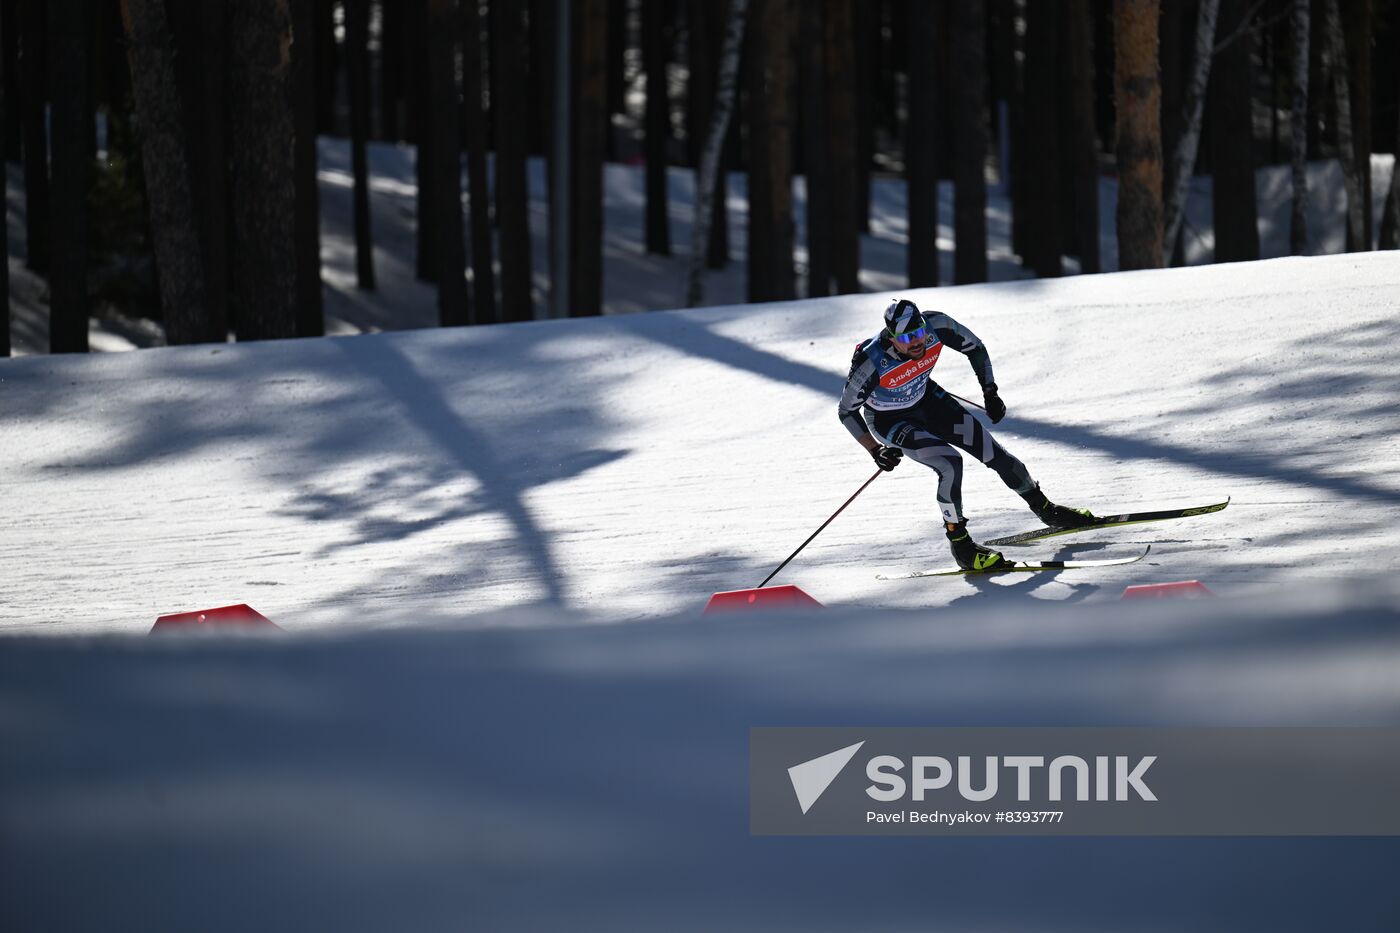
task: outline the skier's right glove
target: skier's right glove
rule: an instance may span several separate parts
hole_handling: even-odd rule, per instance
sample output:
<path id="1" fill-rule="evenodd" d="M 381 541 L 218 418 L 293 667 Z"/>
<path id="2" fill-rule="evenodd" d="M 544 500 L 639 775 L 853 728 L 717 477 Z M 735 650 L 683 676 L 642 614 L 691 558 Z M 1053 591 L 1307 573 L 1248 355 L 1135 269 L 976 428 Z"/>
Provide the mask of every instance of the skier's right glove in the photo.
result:
<path id="1" fill-rule="evenodd" d="M 892 471 L 899 463 L 903 456 L 902 450 L 896 447 L 881 446 L 870 452 L 872 457 L 880 469 L 887 472 Z"/>

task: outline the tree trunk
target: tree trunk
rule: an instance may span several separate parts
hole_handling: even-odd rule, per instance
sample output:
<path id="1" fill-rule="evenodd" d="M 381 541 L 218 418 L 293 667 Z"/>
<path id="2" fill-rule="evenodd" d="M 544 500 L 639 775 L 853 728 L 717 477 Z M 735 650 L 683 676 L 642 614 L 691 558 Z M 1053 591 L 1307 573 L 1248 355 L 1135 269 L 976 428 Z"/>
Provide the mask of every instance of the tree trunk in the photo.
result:
<path id="1" fill-rule="evenodd" d="M 985 79 L 985 24 L 982 0 L 963 0 L 953 4 L 950 25 L 952 30 L 953 72 L 960 76 L 953 89 L 952 102 L 953 112 L 952 131 L 955 142 L 954 204 L 954 283 L 959 284 L 985 282 L 988 275 L 985 166 L 988 149 Z"/>
<path id="2" fill-rule="evenodd" d="M 645 234 L 647 252 L 659 255 L 671 255 L 669 224 L 667 180 L 668 152 L 671 137 L 667 73 L 668 51 L 668 21 L 669 3 L 643 2 L 641 6 L 643 67 L 646 74 L 645 136 L 646 206 Z"/>
<path id="3" fill-rule="evenodd" d="M 555 63 L 554 44 L 556 36 L 555 21 L 555 7 L 558 0 L 527 0 L 529 25 L 529 72 L 530 114 L 536 117 L 530 121 L 531 152 L 549 155 L 554 113 L 554 69 Z M 547 171 L 546 175 L 552 178 L 552 171 Z"/>
<path id="4" fill-rule="evenodd" d="M 1361 188 L 1353 139 L 1351 110 L 1347 85 L 1348 65 L 1337 0 L 1322 0 L 1325 6 L 1326 37 L 1328 60 L 1336 111 L 1338 157 L 1341 164 L 1347 200 L 1347 250 L 1365 249 L 1369 245 L 1365 239 Z"/>
<path id="5" fill-rule="evenodd" d="M 805 173 L 806 215 L 806 239 L 808 258 L 807 297 L 824 297 L 831 294 L 833 240 L 832 231 L 831 170 L 827 128 L 822 3 L 799 0 L 799 44 L 801 144 Z"/>
<path id="6" fill-rule="evenodd" d="M 1387 197 L 1384 205 L 1379 244 L 1381 249 L 1400 249 L 1400 119 L 1397 119 L 1396 128 L 1397 132 L 1396 136 L 1391 178 Z M 1399 93 L 1396 99 L 1400 99 Z"/>
<path id="7" fill-rule="evenodd" d="M 748 31 L 750 54 L 748 81 L 750 149 L 748 195 L 749 199 L 748 300 L 754 302 L 794 299 L 795 293 L 793 261 L 792 168 L 793 61 L 791 28 L 795 14 L 792 0 L 754 0 L 753 28 Z"/>
<path id="8" fill-rule="evenodd" d="M 603 176 L 607 126 L 606 78 L 607 56 L 607 0 L 579 0 L 575 6 L 574 55 L 576 63 L 574 89 L 572 191 L 570 246 L 571 254 L 569 279 L 571 291 L 570 312 L 572 316 L 596 316 L 602 314 Z"/>
<path id="9" fill-rule="evenodd" d="M 1345 30 L 1351 94 L 1351 132 L 1358 189 L 1358 200 L 1362 221 L 1362 236 L 1348 245 L 1348 249 L 1354 251 L 1370 251 L 1373 238 L 1371 161 L 1372 143 L 1373 86 L 1371 45 L 1373 16 L 1372 0 L 1349 0 L 1346 7 Z"/>
<path id="10" fill-rule="evenodd" d="M 229 52 L 230 48 L 228 0 L 205 0 L 199 6 L 196 42 L 199 49 L 199 119 L 192 119 L 190 109 L 184 110 L 186 126 L 197 128 L 198 137 L 191 160 L 191 175 L 195 194 L 195 218 L 201 229 L 201 253 L 204 263 L 204 283 L 210 332 L 217 343 L 227 341 L 232 321 L 232 230 L 229 146 L 230 82 Z"/>
<path id="11" fill-rule="evenodd" d="M 398 0 L 380 0 L 378 5 L 381 14 L 378 62 L 380 67 L 378 140 L 399 141 L 404 139 L 403 124 L 403 108 L 405 76 L 403 33 L 411 4 Z"/>
<path id="12" fill-rule="evenodd" d="M 352 153 L 354 232 L 356 247 L 357 286 L 364 291 L 376 289 L 366 148 L 369 134 L 371 106 L 369 76 L 370 60 L 368 47 L 370 0 L 346 0 L 346 55 L 350 111 L 351 149 Z"/>
<path id="13" fill-rule="evenodd" d="M 607 106 L 606 133 L 606 151 L 608 160 L 617 161 L 620 157 L 617 134 L 613 132 L 613 115 L 626 114 L 625 83 L 626 59 L 628 51 L 627 0 L 607 0 L 607 45 L 608 49 L 606 83 Z"/>
<path id="14" fill-rule="evenodd" d="M 1307 178 L 1307 137 L 1304 127 L 1308 110 L 1309 88 L 1310 0 L 1291 0 L 1291 12 L 1293 43 L 1292 69 L 1293 89 L 1290 130 L 1292 198 L 1290 218 L 1290 254 L 1295 255 L 1306 255 L 1308 251 L 1307 214 L 1308 183 Z"/>
<path id="15" fill-rule="evenodd" d="M 700 188 L 699 167 L 708 128 L 712 126 L 717 85 L 719 44 L 729 0 L 689 0 L 690 69 L 687 87 L 690 95 L 688 113 L 691 120 L 689 144 L 696 169 L 695 188 Z M 712 204 L 714 217 L 709 225 L 709 267 L 718 269 L 726 266 L 729 256 L 727 197 L 727 181 L 722 160 L 717 173 Z"/>
<path id="16" fill-rule="evenodd" d="M 435 147 L 435 123 L 426 112 L 432 108 L 432 96 L 429 49 L 431 42 L 427 22 L 429 0 L 409 0 L 405 4 L 403 47 L 406 60 L 405 74 L 406 98 L 403 106 L 405 134 L 409 142 L 415 145 L 417 156 L 415 164 L 417 233 L 416 272 L 418 279 L 436 283 L 439 245 L 432 240 L 439 227 L 435 212 L 442 199 L 434 186 L 438 175 L 432 163 Z M 460 150 L 460 140 L 455 138 L 451 141 L 455 151 Z M 460 118 L 454 115 L 453 126 L 460 126 Z"/>
<path id="17" fill-rule="evenodd" d="M 171 345 L 227 340 L 227 321 L 213 319 L 206 301 L 205 267 L 201 250 L 186 142 L 193 137 L 182 120 L 174 59 L 175 47 L 163 0 L 123 0 L 122 9 L 134 96 L 141 127 L 142 157 L 166 341 Z"/>
<path id="18" fill-rule="evenodd" d="M 49 269 L 49 160 L 46 112 L 47 96 L 47 21 L 44 0 L 21 0 L 21 56 L 19 73 L 22 84 L 24 177 L 25 181 L 27 267 L 38 274 L 47 274 Z"/>
<path id="19" fill-rule="evenodd" d="M 437 201 L 431 213 L 432 226 L 422 244 L 433 249 L 440 326 L 475 324 L 468 302 L 465 281 L 465 248 L 462 219 L 460 130 L 459 117 L 461 104 L 457 88 L 454 59 L 459 28 L 457 0 L 427 0 L 425 24 L 429 96 L 420 129 L 431 127 L 427 143 L 419 142 L 420 159 L 426 163 L 419 176 L 428 175 Z"/>
<path id="20" fill-rule="evenodd" d="M 908 228 L 907 270 L 910 287 L 938 286 L 939 282 L 938 229 L 938 183 L 935 135 L 938 119 L 934 69 L 927 53 L 937 40 L 936 23 L 930 4 L 916 0 L 909 5 L 907 30 L 908 98 L 904 156 L 906 177 Z"/>
<path id="21" fill-rule="evenodd" d="M 526 70 L 528 47 L 524 20 L 525 0 L 496 0 L 495 31 L 495 77 L 493 93 L 501 119 L 496 122 L 497 135 L 495 192 L 496 218 L 499 229 L 501 284 L 501 320 L 522 321 L 533 319 L 532 266 L 527 175 L 528 121 L 509 117 L 526 113 L 528 80 Z"/>
<path id="22" fill-rule="evenodd" d="M 489 147 L 489 133 L 484 101 L 483 84 L 484 51 L 481 39 L 481 23 L 477 0 L 462 0 L 460 16 L 461 23 L 463 76 L 462 87 L 464 125 L 466 129 L 472 281 L 473 323 L 486 324 L 499 321 L 495 295 L 494 252 L 490 189 L 487 176 L 486 153 Z"/>
<path id="23" fill-rule="evenodd" d="M 337 0 L 314 0 L 314 9 L 308 11 L 306 28 L 313 40 L 314 50 L 309 59 L 314 61 L 314 99 L 315 123 L 318 134 L 336 135 L 337 129 L 335 124 L 336 84 L 338 61 L 334 13 Z"/>
<path id="24" fill-rule="evenodd" d="M 1071 90 L 1071 141 L 1073 172 L 1073 224 L 1082 275 L 1101 272 L 1099 242 L 1098 144 L 1094 119 L 1094 93 L 1092 19 L 1088 0 L 1069 0 L 1067 12 L 1066 49 Z"/>
<path id="25" fill-rule="evenodd" d="M 1163 0 L 1160 33 L 1160 53 L 1161 57 L 1164 218 L 1164 265 L 1184 266 L 1184 224 L 1178 224 L 1176 236 L 1169 238 L 1165 237 L 1170 211 L 1166 202 L 1173 196 L 1178 178 L 1176 156 L 1186 128 L 1185 104 L 1190 63 L 1187 46 L 1195 34 L 1187 26 L 1195 27 L 1194 7 L 1199 6 L 1199 0 Z"/>
<path id="26" fill-rule="evenodd" d="M 1065 9 L 1064 0 L 1034 0 L 1026 6 L 1025 75 L 1027 123 L 1027 140 L 1034 140 L 1034 153 L 1029 155 L 1028 190 L 1024 261 L 1038 277 L 1054 277 L 1062 274 L 1062 262 L 1059 209 L 1060 199 L 1060 129 L 1057 114 L 1061 61 L 1060 25 Z"/>
<path id="27" fill-rule="evenodd" d="M 93 143 L 92 130 L 93 112 L 89 95 L 87 64 L 88 17 L 85 0 L 48 0 L 49 24 L 52 43 L 50 61 L 52 169 L 49 281 L 50 299 L 50 351 L 55 352 L 88 352 L 89 309 L 88 288 L 88 198 L 92 182 Z"/>
<path id="28" fill-rule="evenodd" d="M 0 55 L 4 55 L 0 67 L 0 80 L 8 96 L 4 101 L 4 114 L 0 124 L 3 134 L 3 145 L 8 161 L 18 162 L 22 151 L 22 132 L 21 109 L 17 104 L 22 91 L 19 66 L 20 58 L 20 4 L 15 0 L 4 0 L 0 5 Z"/>
<path id="29" fill-rule="evenodd" d="M 871 0 L 857 0 L 853 11 L 854 75 L 853 79 L 856 137 L 856 193 L 857 199 L 856 214 L 859 233 L 870 233 L 871 169 L 875 147 L 875 124 L 873 95 L 875 88 L 874 59 L 879 3 Z"/>
<path id="30" fill-rule="evenodd" d="M 1168 244 L 1175 244 L 1180 237 L 1186 197 L 1197 159 L 1214 47 L 1220 0 L 1200 0 L 1195 33 L 1195 46 L 1190 80 L 1184 98 L 1182 120 L 1183 128 L 1175 150 L 1172 173 L 1173 185 L 1165 207 L 1166 218 L 1164 241 Z M 1164 265 L 1171 259 L 1164 256 Z"/>
<path id="31" fill-rule="evenodd" d="M 859 293 L 860 247 L 858 213 L 857 128 L 854 99 L 855 73 L 851 0 L 825 0 L 824 20 L 825 62 L 827 73 L 828 143 L 831 159 L 832 264 L 837 294 Z"/>
<path id="32" fill-rule="evenodd" d="M 997 132 L 999 181 L 1002 192 L 1007 195 L 1010 214 L 1009 226 L 1012 252 L 1018 252 L 1022 244 L 1021 231 L 1023 220 L 1021 179 L 1017 177 L 1023 136 L 1019 71 L 1015 56 L 1016 42 L 1016 6 L 1013 0 L 992 0 L 991 13 L 993 64 L 992 68 L 994 107 L 993 125 Z"/>
<path id="33" fill-rule="evenodd" d="M 288 0 L 292 23 L 292 84 L 295 143 L 294 155 L 296 271 L 296 332 L 299 337 L 323 336 L 325 332 L 322 296 L 319 196 L 317 173 L 317 105 L 318 63 L 316 11 L 313 0 Z"/>
<path id="34" fill-rule="evenodd" d="M 695 225 L 691 240 L 692 244 L 686 300 L 686 307 L 698 306 L 703 300 L 702 276 L 705 265 L 700 245 L 708 242 L 708 226 L 711 222 L 721 153 L 736 95 L 737 75 L 745 25 L 747 0 L 730 0 L 729 18 L 719 63 L 718 83 L 711 124 L 702 153 L 697 189 Z"/>
<path id="35" fill-rule="evenodd" d="M 1226 39 L 1217 51 L 1214 66 L 1216 80 L 1210 82 L 1210 103 L 1215 251 L 1215 262 L 1248 261 L 1259 259 L 1258 215 L 1255 188 L 1255 171 L 1252 102 L 1253 70 L 1252 63 L 1253 33 L 1248 30 L 1249 0 L 1222 0 L 1218 26 Z"/>
<path id="36" fill-rule="evenodd" d="M 1119 191 L 1116 215 L 1120 270 L 1163 267 L 1162 172 L 1160 118 L 1160 86 L 1157 69 L 1159 4 L 1155 0 L 1115 0 L 1116 40 L 1115 82 L 1117 106 L 1117 151 Z"/>
<path id="37" fill-rule="evenodd" d="M 280 338 L 296 336 L 296 198 L 293 157 L 295 139 L 291 97 L 290 24 L 287 0 L 241 0 L 229 6 L 231 185 L 234 241 L 232 273 L 235 329 L 239 340 Z"/>
<path id="38" fill-rule="evenodd" d="M 0 133 L 0 202 L 8 204 L 8 165 L 13 143 L 8 120 L 14 109 L 13 102 L 14 74 L 10 67 L 14 22 L 8 12 L 12 6 L 6 2 L 0 16 L 0 49 L 4 59 L 0 66 L 0 128 L 4 128 Z M 0 226 L 0 293 L 3 297 L 3 303 L 0 307 L 0 358 L 9 357 L 12 351 L 10 334 L 11 302 L 9 286 L 9 250 L 8 223 Z"/>

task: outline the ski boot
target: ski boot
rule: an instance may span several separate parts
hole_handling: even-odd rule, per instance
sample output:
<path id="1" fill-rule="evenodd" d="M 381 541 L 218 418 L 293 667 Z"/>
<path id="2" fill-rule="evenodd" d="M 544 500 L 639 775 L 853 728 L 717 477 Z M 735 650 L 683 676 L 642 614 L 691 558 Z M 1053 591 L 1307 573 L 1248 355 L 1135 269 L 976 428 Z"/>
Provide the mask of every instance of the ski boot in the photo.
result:
<path id="1" fill-rule="evenodd" d="M 1053 503 L 1046 497 L 1037 484 L 1032 490 L 1024 495 L 1026 502 L 1039 519 L 1048 526 L 1060 528 L 1076 528 L 1090 526 L 1098 520 L 1088 509 L 1074 509 Z"/>
<path id="2" fill-rule="evenodd" d="M 1011 567 L 1013 563 L 1005 559 L 1001 553 L 974 542 L 966 528 L 966 521 L 955 523 L 945 523 L 946 532 L 953 555 L 959 567 L 965 571 L 980 572 Z"/>

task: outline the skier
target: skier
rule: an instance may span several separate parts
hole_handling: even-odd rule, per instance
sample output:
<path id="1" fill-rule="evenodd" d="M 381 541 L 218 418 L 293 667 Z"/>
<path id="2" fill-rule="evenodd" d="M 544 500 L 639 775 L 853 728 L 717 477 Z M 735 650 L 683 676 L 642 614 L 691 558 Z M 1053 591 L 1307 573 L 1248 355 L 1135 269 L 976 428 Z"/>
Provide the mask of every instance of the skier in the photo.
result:
<path id="1" fill-rule="evenodd" d="M 913 301 L 898 298 L 884 311 L 884 330 L 857 346 L 838 409 L 841 422 L 883 471 L 893 470 L 905 454 L 938 473 L 937 498 L 954 558 L 963 570 L 986 571 L 1010 564 L 999 552 L 977 544 L 968 534 L 961 498 L 962 459 L 956 447 L 971 454 L 998 474 L 1006 485 L 1021 496 L 1044 523 L 1058 527 L 1081 527 L 1096 520 L 1088 510 L 1067 508 L 1049 501 L 1023 464 L 996 441 L 983 424 L 930 378 L 944 345 L 967 356 L 983 390 L 986 412 L 993 423 L 1001 422 L 1007 408 L 999 396 L 987 350 L 973 333 L 944 313 L 924 315 Z"/>

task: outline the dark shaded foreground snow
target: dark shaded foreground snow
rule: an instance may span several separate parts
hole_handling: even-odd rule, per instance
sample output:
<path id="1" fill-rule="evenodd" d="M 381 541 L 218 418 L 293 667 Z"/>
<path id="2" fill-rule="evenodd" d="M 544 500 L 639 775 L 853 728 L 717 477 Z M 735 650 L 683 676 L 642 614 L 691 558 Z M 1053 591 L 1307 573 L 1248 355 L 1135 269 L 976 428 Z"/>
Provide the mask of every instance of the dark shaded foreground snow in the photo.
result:
<path id="1" fill-rule="evenodd" d="M 709 618 L 604 626 L 502 618 L 498 629 L 347 632 L 307 636 L 13 639 L 0 640 L 0 930 L 44 930 L 897 930 L 1394 930 L 1400 927 L 1400 838 L 754 838 L 748 831 L 748 728 L 759 725 L 1400 725 L 1400 589 L 1372 584 L 1317 593 L 1281 593 L 1266 605 L 1217 600 L 904 613 L 835 611 L 798 616 Z"/>

